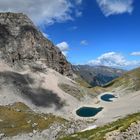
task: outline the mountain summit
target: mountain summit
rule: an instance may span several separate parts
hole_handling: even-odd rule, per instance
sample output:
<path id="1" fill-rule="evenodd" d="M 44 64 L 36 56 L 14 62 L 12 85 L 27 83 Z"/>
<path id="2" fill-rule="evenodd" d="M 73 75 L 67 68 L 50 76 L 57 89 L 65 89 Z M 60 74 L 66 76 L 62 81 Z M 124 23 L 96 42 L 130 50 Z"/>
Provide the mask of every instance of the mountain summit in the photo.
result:
<path id="1" fill-rule="evenodd" d="M 23 65 L 27 65 L 31 67 L 35 66 L 36 68 L 37 66 L 42 67 L 42 65 L 44 65 L 53 69 L 64 75 L 71 76 L 72 74 L 71 64 L 67 61 L 65 57 L 61 52 L 52 42 L 45 38 L 42 34 L 35 26 L 31 20 L 25 15 L 21 13 L 0 13 L 0 59 L 7 63 L 11 66 L 13 66 L 16 68 L 22 68 Z"/>

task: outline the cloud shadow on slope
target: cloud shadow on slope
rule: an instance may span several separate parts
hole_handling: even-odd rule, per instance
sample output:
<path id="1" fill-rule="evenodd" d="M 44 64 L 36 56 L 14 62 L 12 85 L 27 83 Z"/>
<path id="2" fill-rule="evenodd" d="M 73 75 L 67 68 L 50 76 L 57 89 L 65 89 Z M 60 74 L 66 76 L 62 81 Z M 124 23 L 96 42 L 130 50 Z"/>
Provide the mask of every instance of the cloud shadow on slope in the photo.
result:
<path id="1" fill-rule="evenodd" d="M 7 72 L 0 72 L 0 87 L 4 85 L 8 87 L 9 86 L 13 88 L 14 88 L 14 93 L 19 96 L 21 96 L 25 99 L 29 100 L 35 105 L 39 107 L 51 107 L 53 104 L 56 108 L 57 109 L 61 109 L 64 105 L 64 103 L 59 96 L 52 91 L 46 89 L 40 88 L 32 88 L 28 85 L 34 83 L 34 81 L 33 79 L 28 76 L 30 75 L 24 75 L 17 73 L 9 71 L 5 71 Z"/>

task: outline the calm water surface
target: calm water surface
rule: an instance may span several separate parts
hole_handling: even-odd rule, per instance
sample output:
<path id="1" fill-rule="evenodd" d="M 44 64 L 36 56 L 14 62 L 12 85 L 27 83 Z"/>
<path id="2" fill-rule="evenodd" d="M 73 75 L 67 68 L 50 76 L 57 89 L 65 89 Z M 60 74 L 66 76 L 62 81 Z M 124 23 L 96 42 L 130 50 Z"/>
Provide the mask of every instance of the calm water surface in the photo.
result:
<path id="1" fill-rule="evenodd" d="M 108 102 L 112 102 L 113 97 L 114 98 L 118 98 L 111 94 L 105 94 L 101 96 L 101 99 L 104 101 Z"/>
<path id="2" fill-rule="evenodd" d="M 102 111 L 103 107 L 98 108 L 88 107 L 83 107 L 79 108 L 76 112 L 77 115 L 81 117 L 90 117 L 94 116 L 101 111 Z"/>

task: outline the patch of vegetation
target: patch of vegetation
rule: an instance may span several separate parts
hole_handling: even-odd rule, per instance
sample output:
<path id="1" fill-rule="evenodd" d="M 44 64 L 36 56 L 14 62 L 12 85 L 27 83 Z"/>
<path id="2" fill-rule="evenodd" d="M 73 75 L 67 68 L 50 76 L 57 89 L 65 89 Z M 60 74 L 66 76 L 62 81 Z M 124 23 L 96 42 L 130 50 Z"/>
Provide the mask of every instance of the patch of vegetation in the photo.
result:
<path id="1" fill-rule="evenodd" d="M 14 136 L 21 133 L 26 133 L 33 132 L 33 130 L 36 130 L 41 131 L 45 129 L 49 128 L 50 125 L 56 122 L 59 123 L 64 123 L 66 120 L 63 119 L 55 116 L 51 114 L 38 114 L 32 111 L 29 107 L 22 103 L 16 103 L 12 105 L 2 106 L 0 106 L 0 132 L 5 134 L 7 136 Z"/>
<path id="2" fill-rule="evenodd" d="M 85 88 L 90 88 L 93 87 L 89 84 L 83 79 L 79 76 L 75 79 L 76 82 L 80 84 L 80 86 L 87 87 Z"/>
<path id="3" fill-rule="evenodd" d="M 95 86 L 97 87 L 94 87 L 89 89 L 90 91 L 90 92 L 98 94 L 105 92 L 109 91 L 108 90 L 108 89 L 101 87 Z"/>
<path id="4" fill-rule="evenodd" d="M 116 79 L 109 83 L 104 86 L 104 88 L 114 89 L 115 88 L 122 87 L 122 89 L 125 88 L 130 91 L 136 91 L 140 90 L 140 68 L 136 68 L 138 69 L 135 69 L 131 71 L 126 73 L 121 77 Z"/>
<path id="5" fill-rule="evenodd" d="M 130 115 L 122 119 L 120 119 L 116 121 L 109 124 L 102 126 L 104 127 L 99 127 L 95 129 L 86 131 L 85 132 L 81 132 L 65 137 L 59 140 L 83 140 L 81 139 L 86 140 L 104 140 L 105 138 L 105 136 L 106 134 L 115 130 L 119 130 L 119 131 L 123 132 L 134 122 L 140 121 L 140 113 L 137 113 Z"/>
<path id="6" fill-rule="evenodd" d="M 81 100 L 86 94 L 86 90 L 85 92 L 84 88 L 82 88 L 77 85 L 77 88 L 76 86 L 72 86 L 65 84 L 59 84 L 58 86 L 65 92 L 69 94 L 79 100 Z"/>
<path id="7" fill-rule="evenodd" d="M 68 84 L 62 84 L 62 83 L 58 85 L 63 91 L 69 94 L 79 100 L 83 99 L 85 96 L 89 96 L 89 97 L 93 98 L 97 97 L 100 93 L 108 91 L 107 90 L 107 89 L 100 87 L 95 87 L 91 88 L 93 87 L 88 87 L 88 88 L 84 86 L 82 86 L 78 84 L 74 86 L 66 85 Z"/>
<path id="8" fill-rule="evenodd" d="M 88 90 L 88 93 L 96 95 L 94 94 L 97 94 L 102 93 L 107 91 L 107 89 L 102 87 L 97 86 L 93 87 L 89 84 L 82 78 L 79 76 L 75 79 L 75 80 L 79 85 L 83 87 L 87 90 Z"/>

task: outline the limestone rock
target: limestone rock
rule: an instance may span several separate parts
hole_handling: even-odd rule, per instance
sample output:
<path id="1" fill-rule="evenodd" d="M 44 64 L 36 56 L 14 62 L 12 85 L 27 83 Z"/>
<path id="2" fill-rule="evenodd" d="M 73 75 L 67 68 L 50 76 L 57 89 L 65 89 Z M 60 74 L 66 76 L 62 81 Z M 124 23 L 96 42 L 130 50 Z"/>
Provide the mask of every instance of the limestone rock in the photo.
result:
<path id="1" fill-rule="evenodd" d="M 48 67 L 52 68 L 60 73 L 65 75 L 70 76 L 72 75 L 72 71 L 71 64 L 67 61 L 65 57 L 61 52 L 52 42 L 45 38 L 42 34 L 35 26 L 31 20 L 25 15 L 21 13 L 0 13 L 0 60 L 2 60 L 7 63 L 11 66 L 17 68 L 22 68 L 23 65 L 29 65 L 30 67 L 40 64 L 38 63 L 44 64 Z"/>
<path id="2" fill-rule="evenodd" d="M 0 135 L 0 140 L 5 136 L 4 132 L 3 134 L 2 132 Z"/>
<path id="3" fill-rule="evenodd" d="M 136 122 L 138 123 L 132 123 L 124 132 L 120 132 L 116 130 L 116 131 L 111 132 L 107 133 L 105 139 L 108 140 L 140 140 L 140 122 Z"/>

